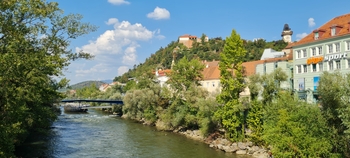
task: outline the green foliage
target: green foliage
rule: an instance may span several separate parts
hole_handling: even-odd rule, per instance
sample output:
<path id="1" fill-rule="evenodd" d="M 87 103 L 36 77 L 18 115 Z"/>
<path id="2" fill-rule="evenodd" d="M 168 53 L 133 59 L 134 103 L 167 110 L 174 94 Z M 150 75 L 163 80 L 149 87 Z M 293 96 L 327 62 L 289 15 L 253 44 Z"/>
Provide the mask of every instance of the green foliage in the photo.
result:
<path id="1" fill-rule="evenodd" d="M 215 115 L 220 119 L 223 126 L 227 131 L 228 137 L 233 140 L 241 140 L 244 136 L 244 109 L 241 102 L 239 100 L 240 94 L 245 87 L 244 80 L 242 65 L 242 60 L 244 57 L 246 52 L 243 47 L 243 42 L 240 37 L 235 30 L 232 30 L 231 36 L 226 38 L 226 42 L 222 53 L 220 53 L 220 61 L 219 66 L 221 78 L 220 79 L 220 83 L 222 87 L 222 91 L 217 98 L 218 102 L 223 105 L 217 112 Z"/>
<path id="2" fill-rule="evenodd" d="M 171 80 L 168 80 L 169 85 L 174 89 L 182 91 L 185 91 L 193 84 L 197 86 L 200 85 L 199 81 L 202 80 L 203 76 L 202 72 L 204 68 L 204 66 L 199 60 L 195 59 L 190 60 L 190 61 L 185 57 L 183 57 L 179 62 L 175 64 L 171 73 L 169 76 Z"/>
<path id="3" fill-rule="evenodd" d="M 44 131 L 49 128 L 51 124 L 56 118 L 56 114 L 52 103 L 64 96 L 56 90 L 66 87 L 67 80 L 56 81 L 52 78 L 59 78 L 62 74 L 62 70 L 69 65 L 70 61 L 82 58 L 92 58 L 89 54 L 83 52 L 73 53 L 69 48 L 70 40 L 95 30 L 96 28 L 88 24 L 81 23 L 82 16 L 78 15 L 63 15 L 63 11 L 59 9 L 57 2 L 46 2 L 42 0 L 9 0 L 0 2 L 0 61 L 1 65 L 0 70 L 0 130 L 0 157 L 14 157 L 13 153 L 15 144 L 17 145 L 24 141 L 29 132 L 34 131 Z"/>
<path id="4" fill-rule="evenodd" d="M 272 149 L 274 156 L 279 157 L 329 157 L 332 146 L 330 142 L 331 134 L 327 126 L 326 120 L 322 117 L 321 110 L 317 106 L 308 104 L 302 101 L 292 98 L 289 93 L 278 93 L 278 99 L 277 99 L 266 107 L 266 113 L 264 116 L 264 135 L 263 137 L 266 142 L 274 147 Z"/>
<path id="5" fill-rule="evenodd" d="M 349 95 L 350 89 L 350 74 L 344 75 L 339 72 L 330 73 L 325 71 L 320 77 L 319 85 L 317 89 L 321 98 L 320 98 L 322 110 L 323 115 L 327 121 L 329 127 L 332 131 L 333 135 L 332 139 L 333 148 L 333 152 L 342 154 L 343 157 L 350 157 L 350 151 L 349 149 L 350 145 L 349 140 L 350 118 L 350 99 Z"/>
<path id="6" fill-rule="evenodd" d="M 287 75 L 281 68 L 278 68 L 273 71 L 273 72 L 269 74 L 265 74 L 261 76 L 260 82 L 262 82 L 259 84 L 264 86 L 263 93 L 262 92 L 263 102 L 264 104 L 268 104 L 273 101 L 273 100 L 278 92 L 281 91 L 281 87 L 280 86 L 281 82 L 286 81 L 287 81 L 288 76 Z"/>
<path id="7" fill-rule="evenodd" d="M 157 119 L 157 114 L 158 106 L 162 106 L 159 104 L 162 99 L 161 94 L 161 89 L 159 85 L 152 84 L 149 88 L 131 90 L 126 93 L 123 99 L 124 104 L 123 109 L 123 113 L 126 117 L 138 120 L 146 119 L 144 120 L 148 121 L 153 124 Z"/>
<path id="8" fill-rule="evenodd" d="M 267 42 L 263 39 L 260 39 L 252 41 L 248 40 L 244 40 L 244 47 L 247 51 L 246 55 L 243 62 L 250 61 L 260 60 L 261 57 L 264 50 L 264 49 L 269 48 L 271 48 L 277 51 L 281 51 L 289 44 L 282 40 Z"/>
<path id="9" fill-rule="evenodd" d="M 248 134 L 249 139 L 253 142 L 259 145 L 264 145 L 264 142 L 262 138 L 263 130 L 263 123 L 264 111 L 262 102 L 258 101 L 254 99 L 254 100 L 251 101 L 250 106 L 251 106 L 248 112 L 247 121 L 247 125 L 251 133 Z"/>
<path id="10" fill-rule="evenodd" d="M 96 96 L 96 95 L 99 91 L 99 90 L 94 83 L 92 84 L 88 87 L 80 88 L 82 89 L 77 89 L 76 92 L 75 97 L 81 99 L 86 99 Z"/>

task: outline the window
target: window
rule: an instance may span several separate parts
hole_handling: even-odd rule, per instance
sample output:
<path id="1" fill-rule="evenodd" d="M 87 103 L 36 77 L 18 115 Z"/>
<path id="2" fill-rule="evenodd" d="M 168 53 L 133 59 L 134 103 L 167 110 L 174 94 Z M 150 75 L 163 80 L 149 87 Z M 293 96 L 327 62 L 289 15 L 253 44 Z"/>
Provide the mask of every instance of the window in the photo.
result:
<path id="1" fill-rule="evenodd" d="M 307 73 L 307 65 L 303 65 L 303 73 Z"/>
<path id="2" fill-rule="evenodd" d="M 307 57 L 307 52 L 305 48 L 303 51 L 303 56 L 304 58 Z"/>
<path id="3" fill-rule="evenodd" d="M 350 41 L 346 41 L 346 50 L 350 50 Z"/>
<path id="4" fill-rule="evenodd" d="M 341 69 L 341 67 L 340 60 L 336 61 L 336 69 Z"/>
<path id="5" fill-rule="evenodd" d="M 213 81 L 212 83 L 213 87 L 215 87 L 215 83 Z"/>
<path id="6" fill-rule="evenodd" d="M 209 82 L 207 82 L 207 87 L 209 87 Z"/>
<path id="7" fill-rule="evenodd" d="M 331 44 L 329 45 L 328 46 L 328 53 L 333 53 L 333 45 Z"/>
<path id="8" fill-rule="evenodd" d="M 333 27 L 331 29 L 331 36 L 334 36 L 336 33 L 336 29 L 337 28 Z"/>
<path id="9" fill-rule="evenodd" d="M 329 61 L 331 62 L 328 62 L 329 68 L 329 70 L 333 70 L 334 69 L 333 65 L 333 61 Z"/>
<path id="10" fill-rule="evenodd" d="M 311 50 L 312 52 L 312 56 L 316 56 L 316 48 L 312 48 Z"/>
<path id="11" fill-rule="evenodd" d="M 323 63 L 318 63 L 319 67 L 319 71 L 323 71 Z"/>
<path id="12" fill-rule="evenodd" d="M 315 40 L 316 40 L 320 37 L 319 36 L 318 32 L 315 32 L 314 35 Z"/>
<path id="13" fill-rule="evenodd" d="M 316 64 L 312 64 L 312 72 L 316 72 L 317 70 L 317 65 Z"/>
<path id="14" fill-rule="evenodd" d="M 296 67 L 297 71 L 296 72 L 297 74 L 302 73 L 301 70 L 301 65 L 297 65 Z"/>
<path id="15" fill-rule="evenodd" d="M 335 46 L 336 49 L 335 52 L 340 52 L 340 43 L 336 43 Z"/>
<path id="16" fill-rule="evenodd" d="M 323 54 L 322 50 L 322 46 L 321 46 L 319 47 L 318 48 L 318 55 L 322 55 Z"/>
<path id="17" fill-rule="evenodd" d="M 274 64 L 275 68 L 278 68 L 278 63 L 276 61 Z"/>
<path id="18" fill-rule="evenodd" d="M 297 52 L 297 59 L 300 58 L 301 58 L 301 51 L 299 49 Z"/>
<path id="19" fill-rule="evenodd" d="M 350 59 L 347 59 L 347 68 L 350 68 Z"/>

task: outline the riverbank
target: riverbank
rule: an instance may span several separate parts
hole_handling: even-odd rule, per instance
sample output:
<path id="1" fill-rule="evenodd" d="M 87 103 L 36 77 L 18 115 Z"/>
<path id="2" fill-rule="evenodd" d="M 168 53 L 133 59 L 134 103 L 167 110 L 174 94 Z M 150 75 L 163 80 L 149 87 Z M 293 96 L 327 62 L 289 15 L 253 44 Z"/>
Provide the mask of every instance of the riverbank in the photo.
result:
<path id="1" fill-rule="evenodd" d="M 225 139 L 223 135 L 218 132 L 214 133 L 211 134 L 207 137 L 202 136 L 200 130 L 189 130 L 181 128 L 170 130 L 165 130 L 164 123 L 158 120 L 155 124 L 151 124 L 147 122 L 143 119 L 139 120 L 135 120 L 145 125 L 150 125 L 154 126 L 160 131 L 166 131 L 170 132 L 177 133 L 191 139 L 205 143 L 209 145 L 209 147 L 229 153 L 234 153 L 238 155 L 248 155 L 252 156 L 256 158 L 269 158 L 268 151 L 266 148 L 257 146 L 255 145 L 251 142 L 232 142 L 227 139 Z M 122 115 L 121 118 L 127 119 L 125 115 Z"/>

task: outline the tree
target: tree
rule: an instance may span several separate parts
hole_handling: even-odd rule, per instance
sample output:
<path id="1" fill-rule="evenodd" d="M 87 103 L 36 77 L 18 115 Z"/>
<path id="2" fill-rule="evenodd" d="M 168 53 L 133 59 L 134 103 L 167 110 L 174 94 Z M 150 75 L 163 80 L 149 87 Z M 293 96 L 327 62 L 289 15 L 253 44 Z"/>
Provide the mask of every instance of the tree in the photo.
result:
<path id="1" fill-rule="evenodd" d="M 43 0 L 8 0 L 0 3 L 0 88 L 0 157 L 14 157 L 13 153 L 15 144 L 19 144 L 24 141 L 29 132 L 34 131 L 42 131 L 48 128 L 56 117 L 52 107 L 53 102 L 62 97 L 61 93 L 57 92 L 58 88 L 66 86 L 68 81 L 64 79 L 58 82 L 54 79 L 62 75 L 62 70 L 69 65 L 70 61 L 82 58 L 91 58 L 90 55 L 82 51 L 75 53 L 68 49 L 71 40 L 97 29 L 89 24 L 81 23 L 82 16 L 71 14 L 63 16 L 63 11 L 58 8 L 58 4 L 54 2 L 46 2 Z"/>
<path id="2" fill-rule="evenodd" d="M 219 66 L 221 78 L 220 79 L 220 84 L 222 85 L 222 89 L 221 93 L 217 98 L 218 102 L 224 105 L 217 111 L 216 116 L 220 119 L 223 126 L 227 131 L 228 137 L 234 140 L 238 140 L 244 138 L 244 121 L 243 106 L 239 99 L 241 93 L 245 87 L 242 64 L 246 51 L 243 47 L 243 42 L 240 37 L 235 30 L 232 30 L 231 36 L 226 38 L 226 41 L 223 52 L 221 52 L 220 57 L 220 61 Z"/>
<path id="3" fill-rule="evenodd" d="M 350 99 L 349 95 L 350 89 L 350 74 L 344 75 L 339 72 L 332 73 L 324 72 L 320 77 L 319 85 L 317 88 L 318 93 L 319 91 L 322 113 L 327 121 L 327 124 L 333 134 L 331 139 L 333 147 L 333 153 L 340 153 L 344 157 L 349 157 L 350 155 L 349 147 L 350 147 L 349 139 L 350 119 Z"/>
<path id="4" fill-rule="evenodd" d="M 170 74 L 170 80 L 168 80 L 168 82 L 171 86 L 174 89 L 182 91 L 186 91 L 192 84 L 199 85 L 200 85 L 199 81 L 201 81 L 203 77 L 202 75 L 202 71 L 204 68 L 204 64 L 203 64 L 197 59 L 193 59 L 189 61 L 185 55 L 179 62 L 175 64 L 171 73 Z"/>

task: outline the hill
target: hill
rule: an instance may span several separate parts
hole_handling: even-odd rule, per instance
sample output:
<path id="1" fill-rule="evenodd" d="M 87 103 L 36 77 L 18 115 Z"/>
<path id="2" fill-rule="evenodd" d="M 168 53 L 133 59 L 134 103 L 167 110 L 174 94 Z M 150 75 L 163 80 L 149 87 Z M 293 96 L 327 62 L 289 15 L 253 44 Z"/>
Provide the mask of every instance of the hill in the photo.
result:
<path id="1" fill-rule="evenodd" d="M 220 60 L 219 56 L 225 45 L 225 40 L 220 37 L 208 39 L 208 42 L 198 42 L 194 41 L 191 49 L 189 49 L 181 43 L 177 41 L 173 41 L 164 48 L 162 47 L 148 58 L 146 59 L 144 63 L 140 63 L 139 65 L 134 65 L 134 67 L 127 72 L 120 76 L 115 77 L 113 81 L 118 81 L 124 83 L 128 82 L 128 79 L 140 76 L 145 76 L 153 75 L 148 73 L 150 73 L 156 69 L 170 69 L 173 58 L 175 63 L 183 57 L 186 56 L 190 60 L 194 58 L 198 58 L 201 60 L 205 60 L 209 61 L 216 60 Z M 266 42 L 264 39 L 260 39 L 252 41 L 243 39 L 244 46 L 247 51 L 244 61 L 251 61 L 260 60 L 260 59 L 265 48 L 271 48 L 277 51 L 280 51 L 287 46 L 287 43 L 282 40 Z M 203 34 L 201 38 L 207 35 Z"/>
<path id="2" fill-rule="evenodd" d="M 95 85 L 98 89 L 102 84 L 106 84 L 105 82 L 99 81 L 85 81 L 75 84 L 71 85 L 67 88 L 64 89 L 60 89 L 57 91 L 64 92 L 68 90 L 75 90 L 80 89 L 82 88 L 92 86 L 90 85 L 95 84 Z"/>

